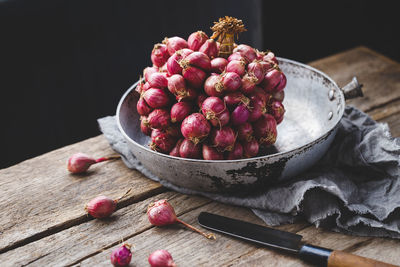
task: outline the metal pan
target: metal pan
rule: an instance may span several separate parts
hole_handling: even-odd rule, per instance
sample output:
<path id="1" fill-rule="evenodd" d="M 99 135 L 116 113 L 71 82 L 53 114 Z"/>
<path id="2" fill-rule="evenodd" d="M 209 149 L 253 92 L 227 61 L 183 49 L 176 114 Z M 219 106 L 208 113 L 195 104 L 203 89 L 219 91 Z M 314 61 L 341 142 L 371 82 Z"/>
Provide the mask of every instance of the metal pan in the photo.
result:
<path id="1" fill-rule="evenodd" d="M 343 115 L 345 106 L 345 99 L 362 96 L 361 87 L 354 77 L 352 82 L 341 89 L 332 79 L 322 72 L 307 65 L 295 61 L 282 58 L 278 58 L 280 67 L 287 77 L 287 85 L 285 89 L 285 98 L 283 103 L 286 109 L 284 121 L 278 127 L 278 137 L 274 146 L 266 150 L 260 152 L 258 157 L 238 160 L 206 160 L 186 159 L 167 155 L 150 150 L 148 146 L 150 139 L 141 132 L 139 116 L 136 110 L 137 95 L 134 90 L 135 85 L 128 89 L 119 102 L 116 117 L 119 129 L 125 138 L 130 149 L 137 158 L 151 173 L 176 185 L 196 190 L 212 192 L 228 192 L 237 191 L 246 192 L 288 179 L 304 171 L 313 165 L 325 154 L 333 140 L 337 131 L 337 126 Z"/>

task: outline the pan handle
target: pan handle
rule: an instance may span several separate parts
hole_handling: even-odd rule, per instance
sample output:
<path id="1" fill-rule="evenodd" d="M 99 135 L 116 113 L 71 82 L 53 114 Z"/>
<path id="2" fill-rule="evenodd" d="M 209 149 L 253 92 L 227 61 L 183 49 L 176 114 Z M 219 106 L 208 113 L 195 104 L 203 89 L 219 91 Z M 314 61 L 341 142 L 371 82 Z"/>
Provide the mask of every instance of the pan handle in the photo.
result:
<path id="1" fill-rule="evenodd" d="M 364 84 L 359 84 L 357 78 L 355 77 L 353 77 L 352 81 L 346 85 L 342 88 L 341 89 L 343 93 L 346 100 L 358 97 L 362 97 L 363 95 L 362 89 L 363 85 Z"/>

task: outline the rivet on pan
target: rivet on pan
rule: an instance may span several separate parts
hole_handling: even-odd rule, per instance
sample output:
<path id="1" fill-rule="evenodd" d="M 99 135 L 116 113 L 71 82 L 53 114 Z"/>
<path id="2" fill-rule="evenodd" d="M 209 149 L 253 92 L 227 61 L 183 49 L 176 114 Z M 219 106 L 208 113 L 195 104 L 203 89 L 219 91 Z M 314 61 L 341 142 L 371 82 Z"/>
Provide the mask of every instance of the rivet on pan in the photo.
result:
<path id="1" fill-rule="evenodd" d="M 328 114 L 328 119 L 331 120 L 333 116 L 333 112 L 331 110 Z"/>
<path id="2" fill-rule="evenodd" d="M 341 105 L 339 104 L 337 107 L 337 114 L 339 114 L 341 109 Z"/>
<path id="3" fill-rule="evenodd" d="M 331 89 L 328 93 L 329 100 L 331 100 L 331 102 L 334 98 L 334 89 Z"/>

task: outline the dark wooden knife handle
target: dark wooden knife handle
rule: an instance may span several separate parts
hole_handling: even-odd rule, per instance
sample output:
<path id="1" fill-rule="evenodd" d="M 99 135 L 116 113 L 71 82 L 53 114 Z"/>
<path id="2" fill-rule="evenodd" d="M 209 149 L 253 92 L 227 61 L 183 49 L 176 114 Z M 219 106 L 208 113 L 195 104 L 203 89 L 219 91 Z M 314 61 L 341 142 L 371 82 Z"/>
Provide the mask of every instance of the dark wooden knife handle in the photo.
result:
<path id="1" fill-rule="evenodd" d="M 372 259 L 359 256 L 341 251 L 335 251 L 332 251 L 328 259 L 327 266 L 330 267 L 351 267 L 355 266 L 364 267 L 396 267 L 396 265 L 394 265 L 386 263 Z"/>
<path id="2" fill-rule="evenodd" d="M 318 266 L 337 267 L 397 267 L 394 265 L 371 259 L 340 251 L 335 250 L 335 251 L 321 247 L 305 244 L 300 248 L 299 253 L 299 257 L 303 260 Z"/>

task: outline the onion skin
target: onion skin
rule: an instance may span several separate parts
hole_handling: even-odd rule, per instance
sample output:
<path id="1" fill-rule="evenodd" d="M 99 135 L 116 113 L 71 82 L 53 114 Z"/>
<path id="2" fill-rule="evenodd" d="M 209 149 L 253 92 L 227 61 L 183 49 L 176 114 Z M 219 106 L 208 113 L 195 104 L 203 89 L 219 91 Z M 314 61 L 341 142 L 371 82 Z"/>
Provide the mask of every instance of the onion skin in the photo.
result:
<path id="1" fill-rule="evenodd" d="M 194 66 L 199 68 L 207 72 L 211 70 L 211 62 L 209 57 L 204 53 L 197 51 L 196 51 L 187 56 L 184 60 L 191 66 Z"/>
<path id="2" fill-rule="evenodd" d="M 279 83 L 275 88 L 275 92 L 278 92 L 283 90 L 286 86 L 287 80 L 286 76 L 282 71 L 281 74 L 281 79 Z"/>
<path id="3" fill-rule="evenodd" d="M 147 116 L 153 109 L 149 106 L 143 98 L 139 98 L 138 102 L 137 103 L 137 110 L 139 114 L 139 115 L 143 116 Z"/>
<path id="4" fill-rule="evenodd" d="M 172 256 L 170 254 L 167 250 L 156 250 L 149 256 L 148 261 L 151 267 L 176 267 L 176 265 L 173 260 Z"/>
<path id="5" fill-rule="evenodd" d="M 278 64 L 278 61 L 275 56 L 273 52 L 269 52 L 263 57 L 263 61 L 270 62 L 268 61 L 272 62 L 271 61 L 276 64 Z"/>
<path id="6" fill-rule="evenodd" d="M 175 92 L 176 99 L 178 102 L 185 101 L 191 101 L 197 98 L 198 94 L 196 90 L 190 87 L 188 87 L 188 88 L 180 90 Z"/>
<path id="7" fill-rule="evenodd" d="M 250 102 L 250 99 L 248 98 L 242 93 L 238 91 L 230 93 L 229 93 L 224 96 L 224 100 L 226 104 L 227 105 L 232 107 L 237 105 L 240 103 L 242 103 L 248 106 Z"/>
<path id="8" fill-rule="evenodd" d="M 247 107 L 243 104 L 239 104 L 233 111 L 231 115 L 231 123 L 234 125 L 239 125 L 245 123 L 248 119 L 250 115 L 250 112 Z"/>
<path id="9" fill-rule="evenodd" d="M 255 137 L 257 138 L 260 145 L 270 146 L 276 142 L 277 134 L 277 125 L 276 121 L 272 115 L 268 114 L 262 114 L 264 115 L 260 117 L 260 119 L 255 122 L 254 121 L 253 128 Z"/>
<path id="10" fill-rule="evenodd" d="M 243 147 L 240 142 L 236 142 L 232 151 L 228 152 L 227 156 L 226 157 L 227 160 L 234 160 L 243 158 Z"/>
<path id="11" fill-rule="evenodd" d="M 221 80 L 222 86 L 222 90 L 225 90 L 229 92 L 233 92 L 237 90 L 241 87 L 242 83 L 241 77 L 236 73 L 234 72 L 226 72 L 226 73 L 222 75 Z M 217 91 L 221 89 L 218 86 L 216 87 Z"/>
<path id="12" fill-rule="evenodd" d="M 205 144 L 204 143 L 202 147 L 202 151 L 203 159 L 206 160 L 223 160 L 224 158 L 224 154 L 218 151 L 214 148 Z"/>
<path id="13" fill-rule="evenodd" d="M 247 59 L 248 62 L 251 62 L 256 59 L 257 56 L 256 53 L 255 49 L 249 46 L 244 44 L 239 44 L 233 51 L 234 53 L 238 53 L 243 56 L 243 57 Z"/>
<path id="14" fill-rule="evenodd" d="M 167 73 L 171 76 L 175 74 L 182 74 L 182 68 L 179 63 L 183 58 L 182 54 L 175 52 L 167 61 Z"/>
<path id="15" fill-rule="evenodd" d="M 71 156 L 68 160 L 67 168 L 69 172 L 74 173 L 83 173 L 87 171 L 91 165 L 92 165 L 96 163 L 96 159 L 93 158 L 83 153 L 79 152 Z"/>
<path id="16" fill-rule="evenodd" d="M 204 101 L 208 96 L 204 94 L 199 94 L 196 99 L 196 103 L 201 110 L 202 104 Z"/>
<path id="17" fill-rule="evenodd" d="M 250 96 L 250 99 L 257 98 L 258 98 L 263 101 L 264 106 L 267 106 L 270 101 L 272 97 L 271 95 L 267 93 L 261 88 L 257 86 L 256 86 Z"/>
<path id="18" fill-rule="evenodd" d="M 252 96 L 251 99 L 250 103 L 251 109 L 250 115 L 248 119 L 248 121 L 253 122 L 257 120 L 264 114 L 267 112 L 266 103 L 261 98 Z"/>
<path id="19" fill-rule="evenodd" d="M 227 151 L 231 151 L 233 148 L 235 142 L 236 136 L 235 132 L 234 131 L 231 127 L 227 126 L 224 126 L 220 129 L 213 128 L 210 135 L 210 141 L 213 147 L 215 147 L 217 150 L 222 152 Z"/>
<path id="20" fill-rule="evenodd" d="M 284 116 L 285 110 L 285 109 L 282 103 L 278 101 L 273 101 L 270 106 L 269 110 L 271 114 L 272 114 L 275 119 L 278 125 L 281 121 L 282 122 Z"/>
<path id="21" fill-rule="evenodd" d="M 122 246 L 117 248 L 114 250 L 113 251 L 110 258 L 112 264 L 116 267 L 128 266 L 131 260 L 132 255 L 131 250 L 130 251 L 131 246 L 127 244 L 123 244 Z"/>
<path id="22" fill-rule="evenodd" d="M 204 84 L 204 89 L 205 93 L 209 96 L 213 96 L 218 97 L 222 96 L 223 94 L 222 90 L 218 91 L 217 88 L 216 89 L 218 83 L 220 83 L 220 79 L 221 79 L 219 75 L 210 75 L 206 80 Z"/>
<path id="23" fill-rule="evenodd" d="M 264 78 L 265 73 L 263 67 L 260 63 L 259 61 L 254 61 L 250 63 L 249 63 L 247 67 L 247 72 L 251 74 L 255 77 L 257 78 L 257 80 L 256 84 L 257 84 L 261 83 Z"/>
<path id="24" fill-rule="evenodd" d="M 188 37 L 188 48 L 194 51 L 198 51 L 203 44 L 208 40 L 208 36 L 202 31 L 198 31 L 193 33 Z"/>
<path id="25" fill-rule="evenodd" d="M 177 219 L 174 209 L 167 201 L 166 199 L 163 199 L 150 204 L 148 207 L 147 212 L 148 219 L 151 224 L 157 226 L 161 226 L 168 225 L 176 223 Z"/>
<path id="26" fill-rule="evenodd" d="M 151 149 L 159 152 L 168 154 L 174 147 L 176 143 L 176 139 L 165 132 L 161 130 L 157 129 L 153 129 L 151 136 L 152 141 L 150 145 Z"/>
<path id="27" fill-rule="evenodd" d="M 285 95 L 284 90 L 280 90 L 282 91 L 275 92 L 272 96 L 273 99 L 280 102 L 283 102 Z"/>
<path id="28" fill-rule="evenodd" d="M 170 115 L 171 119 L 171 122 L 175 123 L 176 122 L 180 122 L 184 120 L 191 112 L 193 108 L 191 103 L 187 102 L 178 102 L 171 107 Z"/>
<path id="29" fill-rule="evenodd" d="M 85 207 L 85 209 L 92 217 L 100 219 L 108 217 L 115 211 L 116 207 L 116 201 L 105 196 L 99 196 L 89 201 Z"/>
<path id="30" fill-rule="evenodd" d="M 206 118 L 215 127 L 221 127 L 229 123 L 230 116 L 229 112 L 226 108 L 225 104 L 223 100 L 217 97 L 207 97 L 209 98 L 205 99 L 203 103 L 201 108 L 202 112 Z"/>
<path id="31" fill-rule="evenodd" d="M 157 88 L 162 89 L 167 87 L 168 85 L 168 80 L 164 74 L 159 72 L 158 72 L 151 74 L 148 81 L 151 87 L 153 88 Z"/>
<path id="32" fill-rule="evenodd" d="M 253 128 L 251 124 L 247 122 L 246 123 L 236 126 L 237 132 L 237 139 L 240 141 L 249 141 L 253 139 Z"/>
<path id="33" fill-rule="evenodd" d="M 155 108 L 161 108 L 166 106 L 170 103 L 170 99 L 168 95 L 163 89 L 155 88 L 151 88 L 144 92 L 143 97 L 146 102 L 150 107 Z"/>
<path id="34" fill-rule="evenodd" d="M 172 94 L 176 94 L 177 91 L 185 90 L 186 89 L 186 85 L 185 80 L 183 76 L 178 74 L 173 74 L 175 75 L 171 75 L 168 79 L 168 82 L 167 87 L 168 85 L 168 89 Z"/>
<path id="35" fill-rule="evenodd" d="M 228 62 L 230 62 L 234 60 L 243 61 L 244 61 L 246 65 L 247 63 L 247 59 L 240 54 L 241 53 L 236 52 L 234 53 L 232 53 L 228 58 Z"/>
<path id="36" fill-rule="evenodd" d="M 248 142 L 244 141 L 241 143 L 243 148 L 243 157 L 246 158 L 251 158 L 257 156 L 257 155 L 259 151 L 259 143 L 254 139 L 253 139 L 249 141 Z"/>
<path id="37" fill-rule="evenodd" d="M 282 78 L 281 76 L 281 72 L 275 69 L 273 69 L 265 74 L 263 82 L 262 81 L 261 85 L 266 92 L 271 94 L 275 92 L 275 87 L 280 83 Z"/>
<path id="38" fill-rule="evenodd" d="M 169 55 L 171 55 L 171 56 L 177 51 L 186 48 L 188 48 L 188 44 L 187 44 L 186 40 L 180 37 L 174 36 L 176 37 L 166 38 L 164 39 L 163 43 L 166 44 L 168 51 Z"/>
<path id="39" fill-rule="evenodd" d="M 215 119 L 211 119 L 210 122 L 214 127 L 220 127 L 224 126 L 228 124 L 230 120 L 230 114 L 229 110 L 226 109 L 221 113 L 217 115 Z"/>
<path id="40" fill-rule="evenodd" d="M 199 159 L 201 158 L 201 151 L 202 147 L 201 144 L 195 144 L 191 141 L 187 139 L 184 139 L 181 144 L 179 149 L 179 153 L 182 158 L 186 158 Z"/>
<path id="41" fill-rule="evenodd" d="M 204 53 L 211 59 L 218 57 L 218 54 L 219 50 L 216 43 L 213 39 L 209 39 L 200 47 L 199 51 Z"/>
<path id="42" fill-rule="evenodd" d="M 170 152 L 169 155 L 177 157 L 180 157 L 180 153 L 179 152 L 180 146 L 184 139 L 182 138 L 183 139 L 179 139 L 174 147 Z"/>
<path id="43" fill-rule="evenodd" d="M 246 72 L 246 62 L 243 60 L 231 60 L 226 67 L 226 71 L 228 72 L 232 72 L 237 73 L 241 78 Z"/>
<path id="44" fill-rule="evenodd" d="M 188 83 L 190 85 L 195 88 L 201 88 L 206 78 L 206 73 L 202 70 L 196 67 L 188 66 L 190 67 L 184 68 L 183 69 L 182 74 L 184 75 L 183 76 Z"/>
<path id="45" fill-rule="evenodd" d="M 219 74 L 223 72 L 228 64 L 228 61 L 224 58 L 219 57 L 212 59 L 210 63 L 211 65 L 211 71 L 215 73 L 219 73 Z"/>
<path id="46" fill-rule="evenodd" d="M 159 70 L 155 67 L 147 67 L 143 70 L 143 74 L 145 78 L 145 81 L 148 82 L 150 75 L 154 74 L 152 73 L 157 73 L 158 71 Z"/>
<path id="47" fill-rule="evenodd" d="M 166 129 L 170 124 L 170 112 L 164 109 L 155 109 L 148 115 L 147 120 L 151 128 L 158 129 Z"/>
<path id="48" fill-rule="evenodd" d="M 151 60 L 154 65 L 158 67 L 162 67 L 167 61 L 170 55 L 169 56 L 168 50 L 166 45 L 162 44 L 155 44 L 151 54 Z"/>
<path id="49" fill-rule="evenodd" d="M 150 136 L 152 131 L 152 130 L 149 124 L 147 117 L 143 116 L 140 117 L 141 122 L 141 126 L 140 124 L 141 130 L 145 135 Z"/>
<path id="50" fill-rule="evenodd" d="M 209 123 L 205 117 L 202 114 L 198 113 L 193 113 L 184 119 L 181 125 L 181 131 L 183 136 L 191 141 L 195 144 L 197 144 L 207 137 L 211 131 L 211 127 Z"/>
<path id="51" fill-rule="evenodd" d="M 240 89 L 240 91 L 247 95 L 251 94 L 253 93 L 256 86 L 257 80 L 257 78 L 253 75 L 248 73 L 244 75 L 242 79 L 242 85 Z"/>

